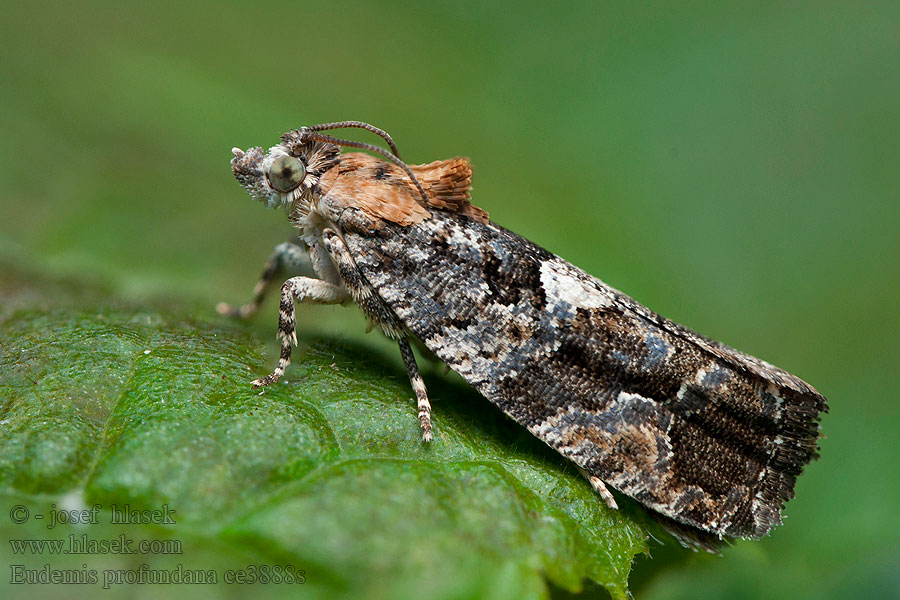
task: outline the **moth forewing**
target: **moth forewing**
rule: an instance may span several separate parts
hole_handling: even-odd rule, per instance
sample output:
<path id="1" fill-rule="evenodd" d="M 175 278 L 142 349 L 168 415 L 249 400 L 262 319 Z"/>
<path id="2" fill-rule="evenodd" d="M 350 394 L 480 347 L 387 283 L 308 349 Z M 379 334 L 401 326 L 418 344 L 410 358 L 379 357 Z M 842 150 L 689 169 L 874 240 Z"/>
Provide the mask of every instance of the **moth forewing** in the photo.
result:
<path id="1" fill-rule="evenodd" d="M 736 537 L 759 538 L 780 522 L 784 502 L 793 497 L 794 479 L 816 454 L 819 414 L 828 409 L 824 398 L 804 381 L 767 363 L 699 335 L 664 318 L 550 252 L 489 221 L 487 213 L 470 203 L 471 168 L 465 158 L 408 166 L 386 150 L 377 150 L 387 160 L 360 153 L 341 154 L 338 146 L 312 128 L 290 132 L 268 153 L 235 151 L 232 170 L 249 193 L 270 206 L 287 205 L 290 219 L 308 248 L 320 280 L 290 278 L 282 287 L 279 327 L 283 350 L 276 371 L 254 383 L 266 386 L 284 374 L 294 338 L 293 302 L 343 302 L 351 297 L 367 317 L 398 344 L 415 393 L 424 439 L 431 439 L 430 403 L 406 338 L 415 337 L 500 409 L 579 467 L 609 506 L 616 507 L 607 485 L 643 503 L 681 540 L 712 551 L 718 540 Z M 285 190 L 302 170 L 305 174 L 294 189 Z M 277 162 L 284 170 L 274 175 L 268 171 Z M 266 288 L 265 275 L 256 290 Z"/>

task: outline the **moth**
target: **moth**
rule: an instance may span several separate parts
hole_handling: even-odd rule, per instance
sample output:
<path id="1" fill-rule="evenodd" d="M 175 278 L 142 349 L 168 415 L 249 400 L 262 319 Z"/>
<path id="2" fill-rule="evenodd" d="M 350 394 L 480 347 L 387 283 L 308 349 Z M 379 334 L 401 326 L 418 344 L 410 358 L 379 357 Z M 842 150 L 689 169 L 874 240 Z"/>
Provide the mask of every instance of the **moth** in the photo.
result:
<path id="1" fill-rule="evenodd" d="M 249 194 L 270 208 L 283 207 L 298 233 L 297 243 L 280 244 L 270 257 L 250 303 L 240 308 L 219 304 L 220 313 L 247 317 L 255 312 L 278 271 L 309 261 L 318 277 L 292 277 L 282 284 L 278 328 L 282 351 L 275 371 L 253 382 L 256 387 L 274 384 L 284 373 L 296 342 L 295 303 L 357 304 L 373 326 L 396 341 L 417 400 L 418 417 L 425 442 L 432 439 L 431 406 L 409 342 L 414 337 L 501 410 L 576 465 L 607 505 L 618 508 L 610 487 L 642 504 L 687 546 L 713 551 L 732 538 L 761 538 L 780 522 L 784 503 L 794 496 L 795 479 L 817 454 L 820 414 L 828 410 L 825 398 L 798 377 L 670 321 L 543 248 L 490 221 L 488 213 L 470 203 L 471 166 L 463 157 L 411 166 L 402 161 L 393 140 L 385 131 L 360 121 L 342 121 L 288 131 L 270 150 L 233 148 L 233 175 Z M 339 128 L 362 128 L 382 137 L 389 149 L 322 133 Z M 371 152 L 342 152 L 342 146 Z"/>

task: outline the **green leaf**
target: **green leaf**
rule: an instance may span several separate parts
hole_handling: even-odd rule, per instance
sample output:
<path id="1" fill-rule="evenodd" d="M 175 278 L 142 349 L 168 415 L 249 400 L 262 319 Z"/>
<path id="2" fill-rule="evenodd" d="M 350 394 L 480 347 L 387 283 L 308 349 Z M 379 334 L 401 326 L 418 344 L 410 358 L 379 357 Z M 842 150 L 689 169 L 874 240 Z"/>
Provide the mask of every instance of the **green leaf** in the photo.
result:
<path id="1" fill-rule="evenodd" d="M 211 569 L 221 586 L 225 570 L 250 565 L 291 565 L 306 572 L 301 592 L 312 597 L 429 598 L 547 598 L 548 585 L 578 593 L 587 579 L 599 583 L 614 597 L 623 598 L 633 555 L 646 549 L 643 530 L 627 512 L 608 510 L 574 469 L 466 386 L 440 374 L 426 377 L 434 404 L 435 442 L 423 444 L 409 385 L 402 370 L 366 348 L 328 340 L 315 341 L 305 352 L 297 351 L 285 381 L 258 392 L 248 382 L 269 370 L 274 358 L 239 325 L 192 318 L 182 309 L 130 307 L 87 295 L 81 306 L 7 311 L 0 325 L 0 482 L 4 513 L 19 504 L 32 516 L 20 525 L 5 517 L 0 527 L 6 540 L 79 538 L 105 540 L 117 538 L 174 540 L 183 545 L 182 555 L 37 555 L 5 546 L 9 563 L 34 568 L 98 570 L 99 583 L 119 569 Z M 173 511 L 175 524 L 110 525 L 108 509 L 113 504 L 135 510 Z M 58 508 L 101 508 L 97 524 L 48 526 L 52 503 Z M 294 587 L 270 584 L 253 589 L 273 595 L 298 593 Z M 22 305 L 34 297 L 6 288 L 7 306 Z M 167 586 L 166 592 L 189 593 L 192 586 Z"/>

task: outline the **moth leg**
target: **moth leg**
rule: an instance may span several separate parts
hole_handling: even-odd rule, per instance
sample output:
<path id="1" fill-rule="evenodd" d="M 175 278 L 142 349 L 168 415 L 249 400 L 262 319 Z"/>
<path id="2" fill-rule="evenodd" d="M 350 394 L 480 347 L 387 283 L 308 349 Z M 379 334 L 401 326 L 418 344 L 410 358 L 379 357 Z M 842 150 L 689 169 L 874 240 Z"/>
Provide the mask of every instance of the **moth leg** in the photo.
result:
<path id="1" fill-rule="evenodd" d="M 253 291 L 253 296 L 251 302 L 240 307 L 224 303 L 219 303 L 216 308 L 219 314 L 232 317 L 247 318 L 256 313 L 270 286 L 279 272 L 286 270 L 297 272 L 311 264 L 306 250 L 298 244 L 286 242 L 276 246 L 265 264 L 263 272 Z"/>
<path id="2" fill-rule="evenodd" d="M 587 479 L 593 489 L 604 501 L 612 510 L 617 510 L 618 506 L 614 498 L 600 478 L 592 475 L 583 468 L 577 467 L 577 468 L 581 475 Z"/>
<path id="3" fill-rule="evenodd" d="M 377 325 L 390 337 L 397 339 L 404 364 L 413 389 L 417 398 L 418 416 L 423 433 L 423 440 L 427 442 L 432 441 L 431 408 L 424 382 L 421 377 L 411 348 L 400 323 L 391 321 L 392 312 L 379 313 Z M 370 310 L 379 310 L 377 293 L 359 272 L 348 249 L 340 237 L 332 229 L 323 229 L 323 237 L 326 249 L 337 265 L 340 277 L 346 287 L 350 289 L 357 302 L 364 311 L 369 314 L 365 307 L 370 306 Z"/>
<path id="4" fill-rule="evenodd" d="M 597 492 L 609 507 L 614 510 L 618 510 L 618 506 L 613 496 L 601 479 L 595 476 L 589 476 L 588 479 L 590 484 L 596 493 Z"/>
<path id="5" fill-rule="evenodd" d="M 423 440 L 427 442 L 432 441 L 431 407 L 427 394 L 424 382 L 419 373 L 413 352 L 406 338 L 400 338 L 398 341 L 401 354 L 410 381 L 417 398 L 418 416 L 423 433 Z"/>
<path id="6" fill-rule="evenodd" d="M 292 346 L 297 344 L 295 324 L 295 301 L 325 304 L 341 304 L 350 298 L 348 291 L 343 287 L 317 279 L 299 276 L 288 279 L 282 286 L 279 320 L 277 336 L 281 339 L 281 351 L 278 365 L 272 373 L 252 382 L 253 387 L 267 386 L 277 381 L 284 374 L 285 370 L 290 363 L 290 359 Z"/>

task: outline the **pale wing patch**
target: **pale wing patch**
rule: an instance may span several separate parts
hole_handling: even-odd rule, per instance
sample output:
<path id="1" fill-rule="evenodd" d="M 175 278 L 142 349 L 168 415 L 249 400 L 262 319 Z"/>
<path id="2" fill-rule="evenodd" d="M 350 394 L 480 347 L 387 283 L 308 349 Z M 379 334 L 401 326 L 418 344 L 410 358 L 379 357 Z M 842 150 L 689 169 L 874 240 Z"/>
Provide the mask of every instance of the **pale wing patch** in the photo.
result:
<path id="1" fill-rule="evenodd" d="M 606 308 L 612 305 L 612 299 L 600 289 L 584 274 L 559 261 L 551 260 L 542 263 L 540 276 L 542 284 L 549 301 L 556 305 L 563 302 L 575 307 L 589 309 Z"/>

